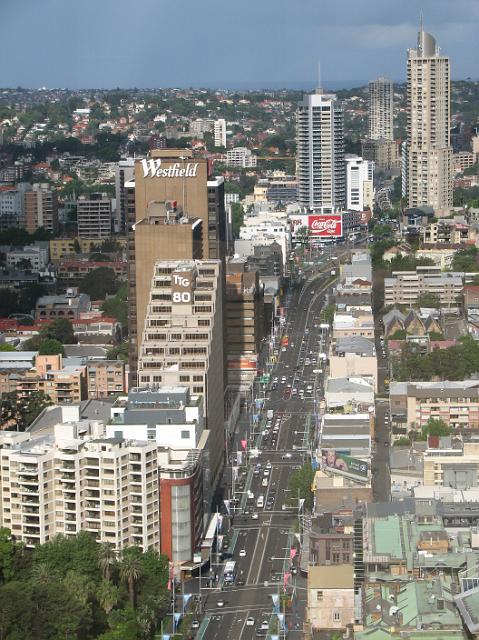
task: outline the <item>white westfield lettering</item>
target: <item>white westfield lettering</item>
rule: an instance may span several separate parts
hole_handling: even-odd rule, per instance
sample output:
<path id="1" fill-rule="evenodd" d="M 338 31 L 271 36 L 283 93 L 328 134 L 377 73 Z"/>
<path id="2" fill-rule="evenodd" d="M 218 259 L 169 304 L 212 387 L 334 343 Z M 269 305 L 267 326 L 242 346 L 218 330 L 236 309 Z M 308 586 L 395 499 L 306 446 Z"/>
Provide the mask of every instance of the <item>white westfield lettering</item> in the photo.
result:
<path id="1" fill-rule="evenodd" d="M 190 163 L 184 164 L 176 163 L 172 164 L 167 167 L 162 167 L 162 159 L 143 159 L 141 162 L 143 170 L 143 177 L 197 177 L 198 163 Z"/>

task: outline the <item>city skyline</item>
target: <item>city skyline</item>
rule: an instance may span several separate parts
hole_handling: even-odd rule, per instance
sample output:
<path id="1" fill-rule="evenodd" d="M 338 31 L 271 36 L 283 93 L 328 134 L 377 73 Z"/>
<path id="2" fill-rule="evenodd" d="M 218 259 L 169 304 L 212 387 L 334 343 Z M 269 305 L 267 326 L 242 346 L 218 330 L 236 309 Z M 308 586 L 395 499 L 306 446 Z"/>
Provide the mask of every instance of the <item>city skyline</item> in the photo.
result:
<path id="1" fill-rule="evenodd" d="M 471 0 L 461 0 L 455 3 L 427 0 L 414 6 L 385 7 L 376 0 L 368 0 L 356 8 L 350 0 L 343 0 L 333 6 L 322 6 L 309 0 L 302 3 L 300 12 L 290 0 L 275 1 L 267 0 L 258 5 L 248 0 L 239 7 L 224 8 L 218 0 L 211 0 L 184 11 L 184 7 L 145 0 L 135 13 L 124 1 L 107 0 L 99 5 L 87 0 L 82 11 L 82 21 L 72 21 L 70 11 L 56 0 L 46 0 L 40 5 L 31 4 L 28 13 L 18 11 L 18 4 L 7 0 L 2 8 L 3 23 L 7 26 L 2 43 L 4 55 L 15 50 L 22 42 L 22 56 L 12 56 L 0 75 L 0 86 L 91 88 L 128 87 L 260 87 L 291 86 L 307 88 L 314 85 L 318 58 L 323 69 L 324 85 L 330 89 L 361 84 L 375 76 L 384 75 L 396 81 L 405 81 L 405 56 L 418 28 L 420 10 L 424 12 L 424 29 L 435 34 L 444 51 L 454 62 L 452 78 L 477 77 L 475 34 L 479 21 L 479 6 Z M 124 28 L 126 14 L 130 31 L 124 43 L 119 35 Z M 287 40 L 299 46 L 283 46 Z M 181 23 L 181 34 L 173 27 Z M 241 46 L 231 47 L 233 39 Z"/>

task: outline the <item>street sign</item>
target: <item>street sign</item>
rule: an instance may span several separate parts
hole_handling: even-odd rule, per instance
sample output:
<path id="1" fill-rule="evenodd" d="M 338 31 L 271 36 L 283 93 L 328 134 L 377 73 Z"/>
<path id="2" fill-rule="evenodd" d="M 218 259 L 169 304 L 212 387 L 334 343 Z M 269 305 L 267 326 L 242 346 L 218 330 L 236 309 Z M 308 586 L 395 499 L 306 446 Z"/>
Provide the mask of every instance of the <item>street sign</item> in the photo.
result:
<path id="1" fill-rule="evenodd" d="M 264 384 L 268 384 L 270 382 L 271 378 L 272 377 L 268 374 L 265 374 L 260 378 L 260 382 Z"/>

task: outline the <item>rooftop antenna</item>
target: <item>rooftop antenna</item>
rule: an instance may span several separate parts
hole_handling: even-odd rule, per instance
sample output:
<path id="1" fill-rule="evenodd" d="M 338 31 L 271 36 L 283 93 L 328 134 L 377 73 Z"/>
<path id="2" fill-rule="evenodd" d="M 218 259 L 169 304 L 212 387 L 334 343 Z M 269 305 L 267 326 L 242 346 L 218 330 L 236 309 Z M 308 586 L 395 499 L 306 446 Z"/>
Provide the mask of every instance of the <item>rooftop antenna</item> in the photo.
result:
<path id="1" fill-rule="evenodd" d="M 424 30 L 423 25 L 424 20 L 423 17 L 423 12 L 421 8 L 420 15 L 420 31 L 422 32 Z"/>

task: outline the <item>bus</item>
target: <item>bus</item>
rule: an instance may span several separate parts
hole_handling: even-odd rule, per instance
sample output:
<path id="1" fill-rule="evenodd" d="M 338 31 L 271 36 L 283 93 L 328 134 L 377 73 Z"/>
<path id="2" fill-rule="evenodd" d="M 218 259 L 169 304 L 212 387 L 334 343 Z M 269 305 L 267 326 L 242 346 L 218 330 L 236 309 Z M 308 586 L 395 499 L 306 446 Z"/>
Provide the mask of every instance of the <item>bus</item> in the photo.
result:
<path id="1" fill-rule="evenodd" d="M 289 336 L 284 336 L 281 341 L 281 346 L 287 347 L 289 344 Z"/>
<path id="2" fill-rule="evenodd" d="M 235 561 L 227 561 L 225 564 L 223 575 L 224 579 L 224 583 L 233 583 L 235 579 L 236 575 L 236 565 Z"/>

